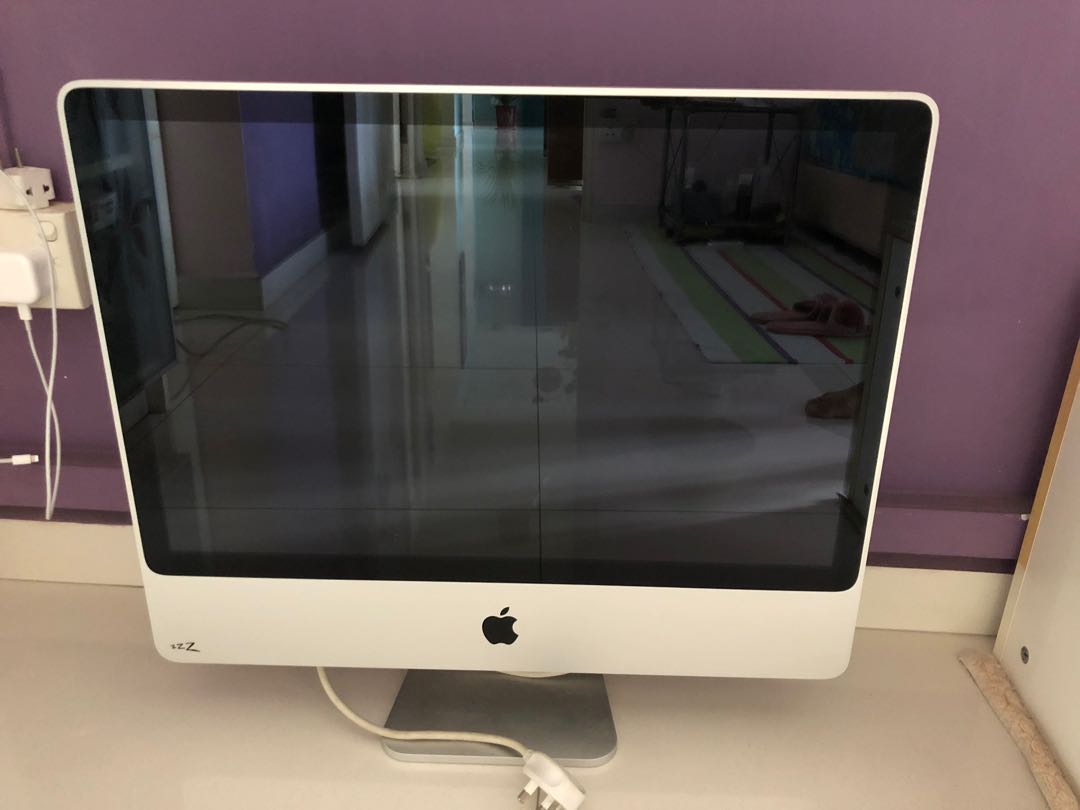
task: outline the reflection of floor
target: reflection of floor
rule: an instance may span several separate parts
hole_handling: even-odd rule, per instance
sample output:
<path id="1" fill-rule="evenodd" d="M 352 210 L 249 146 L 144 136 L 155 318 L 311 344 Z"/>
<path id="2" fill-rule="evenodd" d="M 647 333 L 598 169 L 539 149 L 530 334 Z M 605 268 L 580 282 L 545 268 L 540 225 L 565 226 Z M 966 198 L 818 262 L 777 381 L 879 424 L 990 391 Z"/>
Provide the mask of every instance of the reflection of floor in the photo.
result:
<path id="1" fill-rule="evenodd" d="M 539 548 L 541 528 L 549 551 L 570 556 L 585 548 L 593 559 L 629 554 L 645 561 L 657 553 L 639 529 L 670 538 L 666 554 L 690 562 L 722 554 L 730 561 L 828 564 L 833 553 L 852 425 L 810 421 L 801 411 L 807 398 L 850 385 L 852 372 L 838 365 L 711 364 L 706 363 L 645 275 L 622 226 L 582 222 L 575 192 L 545 188 L 538 151 L 526 152 L 508 169 L 490 154 L 482 161 L 465 150 L 456 173 L 450 152 L 429 178 L 402 182 L 399 212 L 364 251 L 335 254 L 266 313 L 289 322 L 285 331 L 246 327 L 189 365 L 189 393 L 166 418 L 156 417 L 133 431 L 128 444 L 140 507 L 163 506 L 174 525 L 170 542 L 193 547 L 330 553 L 363 544 L 410 554 L 447 552 L 447 534 L 431 530 L 432 517 L 453 510 L 476 517 L 458 519 L 454 545 L 459 554 L 482 553 L 507 540 Z M 186 345 L 208 347 L 226 325 L 203 321 L 180 327 Z M 509 194 L 490 178 L 502 170 L 514 178 Z"/>

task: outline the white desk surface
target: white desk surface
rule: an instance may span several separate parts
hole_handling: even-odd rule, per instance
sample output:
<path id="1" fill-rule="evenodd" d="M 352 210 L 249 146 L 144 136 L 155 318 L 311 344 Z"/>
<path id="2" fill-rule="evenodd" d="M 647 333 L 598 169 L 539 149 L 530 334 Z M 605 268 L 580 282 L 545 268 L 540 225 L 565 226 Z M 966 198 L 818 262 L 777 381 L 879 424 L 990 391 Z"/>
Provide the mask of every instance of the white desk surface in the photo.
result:
<path id="1" fill-rule="evenodd" d="M 385 757 L 378 742 L 353 728 L 325 700 L 312 669 L 169 664 L 152 651 L 141 589 L 0 581 L 0 807 L 15 810 L 94 810 L 387 809 L 512 810 L 523 780 L 517 767 L 404 764 Z M 810 682 L 611 677 L 607 680 L 620 740 L 619 752 L 608 766 L 576 771 L 588 793 L 587 810 L 866 808 L 1042 808 L 1043 803 L 1023 760 L 955 657 L 965 647 L 990 648 L 987 638 L 860 630 L 851 669 L 836 681 Z M 332 672 L 340 693 L 359 713 L 381 721 L 390 707 L 401 672 L 356 670 Z"/>

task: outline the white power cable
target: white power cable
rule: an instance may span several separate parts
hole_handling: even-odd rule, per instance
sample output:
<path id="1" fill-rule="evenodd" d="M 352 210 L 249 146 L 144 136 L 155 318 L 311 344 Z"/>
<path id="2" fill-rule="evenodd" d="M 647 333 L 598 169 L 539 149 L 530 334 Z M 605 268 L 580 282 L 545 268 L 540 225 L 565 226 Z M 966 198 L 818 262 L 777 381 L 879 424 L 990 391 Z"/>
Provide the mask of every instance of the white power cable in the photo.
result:
<path id="1" fill-rule="evenodd" d="M 504 736 L 473 732 L 427 731 L 404 731 L 387 728 L 371 722 L 353 712 L 341 699 L 333 688 L 324 668 L 316 667 L 319 680 L 326 695 L 341 714 L 365 731 L 380 737 L 398 740 L 418 740 L 483 743 L 511 749 L 523 758 L 523 769 L 527 781 L 518 798 L 522 802 L 536 795 L 538 806 L 544 810 L 578 810 L 585 801 L 585 793 L 564 768 L 542 752 L 531 750 L 519 741 Z"/>
<path id="2" fill-rule="evenodd" d="M 35 345 L 30 325 L 30 320 L 23 320 L 23 324 L 39 379 L 46 394 L 48 406 L 51 410 L 53 431 L 55 442 L 55 456 L 56 462 L 53 470 L 51 492 L 47 492 L 48 507 L 47 512 L 47 519 L 51 518 L 55 505 L 58 492 L 61 466 L 60 462 L 62 455 L 60 425 L 54 402 L 49 397 L 46 376 Z M 48 445 L 46 445 L 46 453 L 48 453 Z"/>
<path id="3" fill-rule="evenodd" d="M 497 735 L 471 732 L 423 731 L 403 731 L 391 729 L 373 723 L 357 715 L 342 701 L 333 688 L 323 667 L 315 667 L 323 689 L 332 704 L 348 719 L 367 732 L 380 737 L 399 740 L 423 740 L 485 743 L 510 749 L 525 757 L 530 753 L 530 749 L 514 739 Z"/>
<path id="4" fill-rule="evenodd" d="M 14 179 L 0 168 L 0 172 L 15 190 L 17 197 L 32 218 L 48 259 L 51 321 L 51 353 L 46 374 L 36 350 L 29 322 L 31 315 L 29 307 L 19 307 L 19 314 L 24 321 L 30 347 L 44 390 L 46 401 L 44 435 L 45 520 L 52 520 L 58 493 L 61 468 L 61 455 L 59 425 L 54 404 L 55 379 L 58 349 L 58 320 L 56 294 L 57 280 L 52 254 L 41 220 Z M 56 438 L 55 454 L 52 445 L 52 439 L 55 432 Z M 55 474 L 52 468 L 55 458 Z"/>

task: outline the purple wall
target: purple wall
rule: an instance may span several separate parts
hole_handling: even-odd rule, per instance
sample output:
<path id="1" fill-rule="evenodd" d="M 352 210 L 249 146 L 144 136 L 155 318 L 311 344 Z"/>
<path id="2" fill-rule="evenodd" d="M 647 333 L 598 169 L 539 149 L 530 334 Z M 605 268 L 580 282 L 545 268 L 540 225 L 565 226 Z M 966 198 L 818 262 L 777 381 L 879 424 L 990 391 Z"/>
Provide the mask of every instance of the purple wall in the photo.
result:
<path id="1" fill-rule="evenodd" d="M 312 102 L 310 95 L 292 95 L 247 92 L 239 94 L 245 171 L 254 247 L 255 272 L 262 276 L 320 232 L 320 225 Z"/>
<path id="2" fill-rule="evenodd" d="M 0 30 L 7 130 L 30 162 L 61 168 L 62 156 L 54 109 L 54 95 L 64 81 L 76 78 L 136 78 L 295 81 L 498 83 L 644 86 L 900 89 L 926 91 L 941 105 L 942 123 L 884 477 L 888 491 L 985 497 L 1031 497 L 1078 332 L 1080 305 L 1080 233 L 1074 200 L 1080 164 L 1080 4 L 1067 2 L 976 4 L 937 0 L 885 4 L 848 0 L 765 0 L 749 5 L 689 0 L 669 15 L 655 2 L 551 0 L 544 3 L 487 3 L 475 0 L 439 5 L 420 0 L 287 3 L 103 0 L 55 12 L 51 6 L 25 2 Z M 987 527 L 978 521 L 929 527 L 924 538 L 909 537 L 909 523 L 882 509 L 875 532 L 874 549 L 913 545 L 929 553 L 1000 554 L 1002 538 L 981 538 Z M 42 61 L 32 31 L 49 30 L 52 58 Z M 93 406 L 103 447 L 111 443 L 108 413 Z M 89 372 L 70 386 L 95 387 Z"/>

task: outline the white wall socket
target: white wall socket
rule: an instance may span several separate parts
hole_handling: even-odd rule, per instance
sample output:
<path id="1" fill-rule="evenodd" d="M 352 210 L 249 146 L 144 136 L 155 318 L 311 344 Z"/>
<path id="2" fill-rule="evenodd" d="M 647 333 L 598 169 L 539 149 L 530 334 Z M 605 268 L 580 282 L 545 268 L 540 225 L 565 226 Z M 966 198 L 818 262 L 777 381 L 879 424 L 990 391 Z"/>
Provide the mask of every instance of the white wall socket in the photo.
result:
<path id="1" fill-rule="evenodd" d="M 91 305 L 90 289 L 76 212 L 73 202 L 60 202 L 35 211 L 41 221 L 55 269 L 57 286 L 56 295 L 58 309 L 85 309 Z M 40 237 L 36 227 L 28 212 L 24 210 L 0 210 L 0 250 L 13 251 L 40 246 Z M 32 306 L 47 309 L 51 303 L 47 287 L 43 294 Z"/>
<path id="2" fill-rule="evenodd" d="M 25 210 L 24 203 L 34 209 L 44 209 L 56 197 L 50 170 L 39 167 L 19 166 L 2 170 L 9 177 L 0 184 L 0 209 Z"/>
<path id="3" fill-rule="evenodd" d="M 599 129 L 599 140 L 603 143 L 628 143 L 632 138 L 632 132 L 631 128 L 623 126 L 606 126 Z"/>

